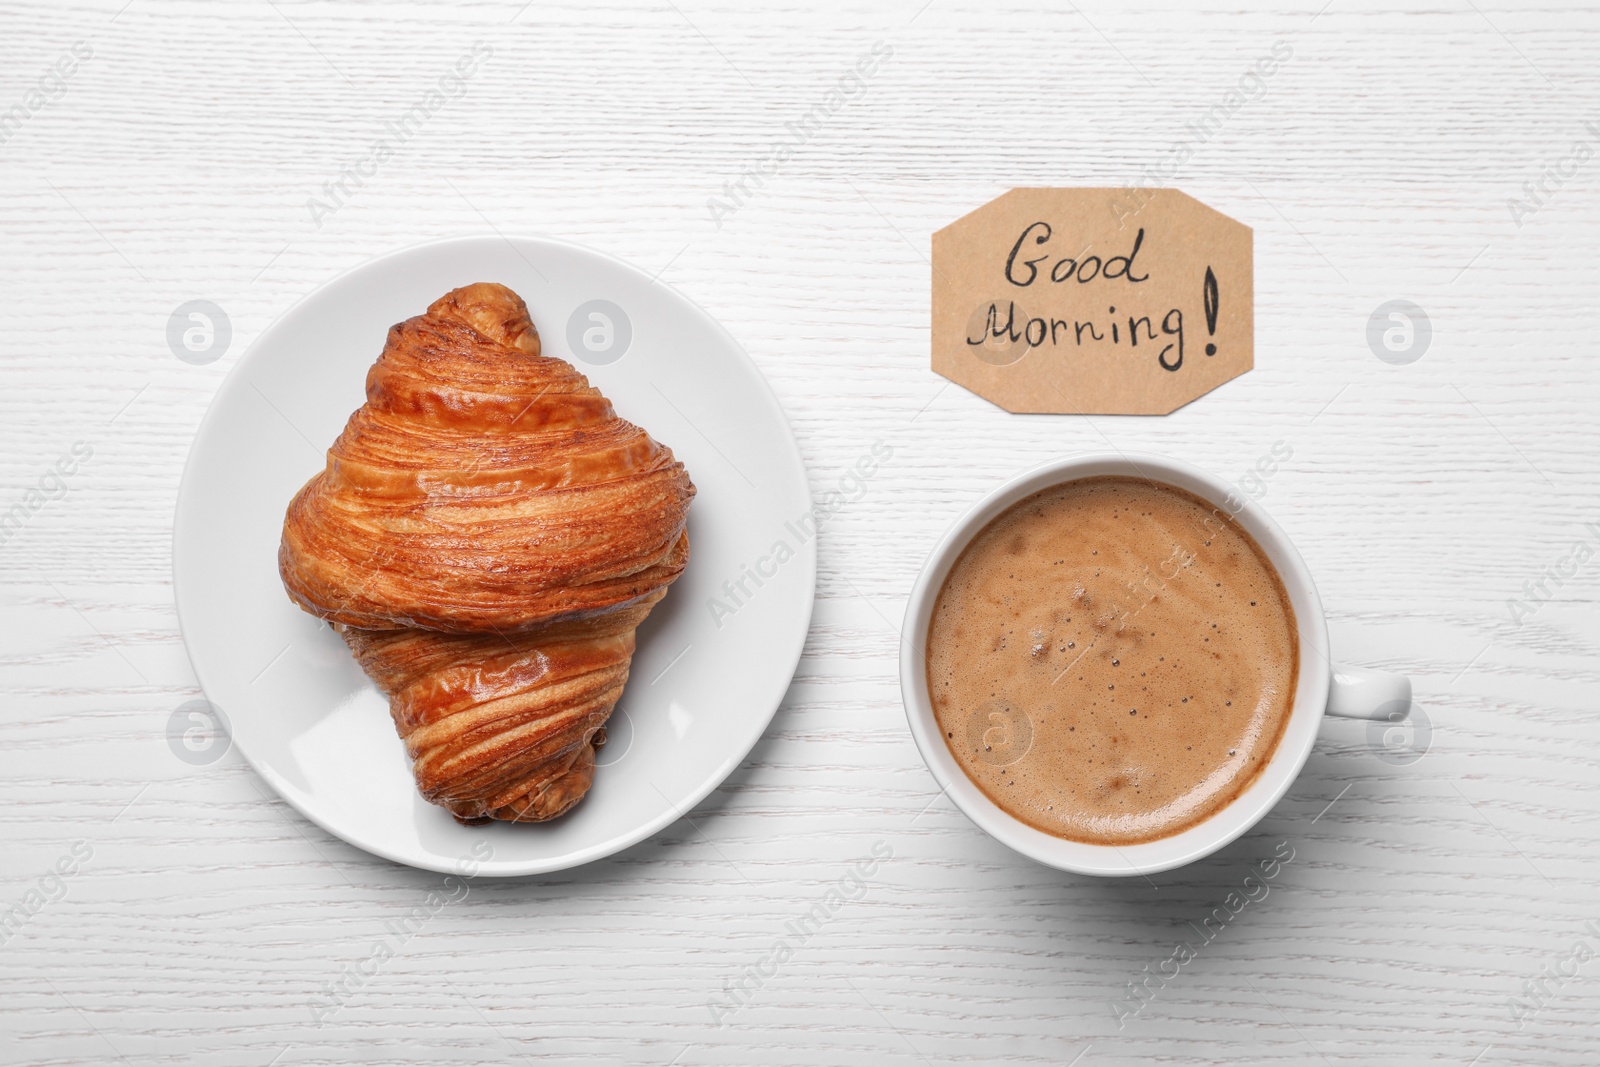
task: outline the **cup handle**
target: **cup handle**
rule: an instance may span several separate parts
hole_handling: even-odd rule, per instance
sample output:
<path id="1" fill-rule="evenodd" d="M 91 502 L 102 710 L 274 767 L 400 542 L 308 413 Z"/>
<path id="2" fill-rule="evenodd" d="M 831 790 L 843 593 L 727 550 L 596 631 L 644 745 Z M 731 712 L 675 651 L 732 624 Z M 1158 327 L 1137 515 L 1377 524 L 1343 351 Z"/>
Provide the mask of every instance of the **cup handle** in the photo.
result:
<path id="1" fill-rule="evenodd" d="M 1409 677 L 1386 672 L 1334 663 L 1326 712 L 1330 715 L 1345 718 L 1372 720 L 1400 721 L 1408 717 L 1412 698 L 1412 686 Z"/>

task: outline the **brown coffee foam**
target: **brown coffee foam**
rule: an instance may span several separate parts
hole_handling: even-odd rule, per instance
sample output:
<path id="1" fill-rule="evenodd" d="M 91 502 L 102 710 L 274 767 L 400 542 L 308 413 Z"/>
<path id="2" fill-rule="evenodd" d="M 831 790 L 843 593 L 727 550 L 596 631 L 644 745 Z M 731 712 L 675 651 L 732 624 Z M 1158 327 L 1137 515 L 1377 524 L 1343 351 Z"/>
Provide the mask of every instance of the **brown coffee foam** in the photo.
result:
<path id="1" fill-rule="evenodd" d="M 1272 756 L 1292 708 L 1298 664 L 1298 640 L 1292 607 L 1278 575 L 1258 545 L 1225 513 L 1184 490 L 1134 477 L 1097 477 L 1068 482 L 1035 494 L 1006 510 L 975 536 L 952 568 L 934 603 L 927 643 L 927 680 L 936 720 L 947 745 L 968 776 L 1003 810 L 1046 833 L 1085 842 L 1127 844 L 1168 837 L 1213 815 L 1245 790 Z"/>

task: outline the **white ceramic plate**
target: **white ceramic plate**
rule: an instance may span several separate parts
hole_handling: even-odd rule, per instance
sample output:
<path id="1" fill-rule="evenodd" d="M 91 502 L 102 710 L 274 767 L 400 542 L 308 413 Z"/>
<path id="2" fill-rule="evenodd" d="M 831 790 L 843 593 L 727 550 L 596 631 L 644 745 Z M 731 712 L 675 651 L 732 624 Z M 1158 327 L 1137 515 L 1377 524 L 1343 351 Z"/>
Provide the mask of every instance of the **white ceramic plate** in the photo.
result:
<path id="1" fill-rule="evenodd" d="M 199 429 L 182 481 L 175 524 L 174 573 L 180 624 L 199 683 L 230 724 L 234 744 L 286 801 L 332 834 L 377 855 L 425 869 L 449 871 L 468 858 L 486 875 L 519 875 L 560 870 L 615 853 L 673 822 L 724 780 L 760 738 L 788 687 L 808 628 L 815 586 L 815 540 L 802 538 L 811 501 L 799 452 L 775 394 L 737 342 L 700 308 L 646 273 L 600 253 L 546 238 L 459 238 L 411 248 L 357 267 L 298 302 L 260 336 L 225 380 Z M 630 681 L 614 714 L 591 792 L 572 812 L 548 824 L 464 827 L 418 795 L 384 699 L 330 628 L 291 604 L 279 581 L 276 557 L 285 509 L 293 493 L 324 465 L 324 453 L 364 397 L 364 378 L 393 324 L 423 312 L 430 302 L 454 287 L 479 280 L 504 283 L 525 298 L 547 354 L 572 360 L 626 417 L 672 448 L 698 488 L 688 519 L 692 561 L 641 629 Z"/>

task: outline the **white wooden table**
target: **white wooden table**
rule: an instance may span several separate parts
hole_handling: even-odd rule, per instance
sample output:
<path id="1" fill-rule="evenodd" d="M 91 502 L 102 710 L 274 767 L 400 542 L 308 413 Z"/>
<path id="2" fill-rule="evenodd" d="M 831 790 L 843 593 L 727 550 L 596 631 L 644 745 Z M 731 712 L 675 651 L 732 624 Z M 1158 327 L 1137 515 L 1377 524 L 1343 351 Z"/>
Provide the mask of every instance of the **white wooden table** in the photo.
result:
<path id="1" fill-rule="evenodd" d="M 9 1064 L 613 1063 L 1595 1064 L 1600 1056 L 1600 680 L 1595 559 L 1563 564 L 1578 542 L 1600 549 L 1595 303 L 1600 222 L 1600 13 L 1575 5 L 1525 11 L 1476 0 L 1395 11 L 1322 0 L 1255 10 L 902 1 L 850 10 L 708 4 L 213 5 L 0 5 L 0 148 L 1 512 L 24 505 L 0 552 L 5 643 L 0 662 L 1 905 L 14 909 L 0 947 L 0 1061 Z M 250 340 L 300 295 L 361 260 L 426 238 L 488 231 L 552 233 L 654 269 L 721 319 L 769 376 L 787 410 L 819 497 L 879 440 L 894 456 L 825 528 L 811 637 L 790 693 L 752 757 L 687 819 L 618 857 L 550 878 L 474 883 L 465 899 L 429 910 L 442 877 L 398 867 L 334 840 L 285 807 L 234 752 L 190 765 L 168 748 L 168 716 L 199 694 L 178 633 L 169 578 L 171 513 L 188 444 L 211 395 Z M 936 791 L 908 735 L 898 698 L 895 627 L 922 555 L 955 514 L 1003 476 L 1053 455 L 1106 445 L 1170 452 L 1239 478 L 1279 441 L 1293 450 L 1262 496 L 1318 574 L 1340 659 L 1411 673 L 1434 736 L 1420 761 L 1380 760 L 1359 726 L 1330 726 L 1291 794 L 1255 831 L 1209 861 L 1145 881 L 1092 881 L 1035 866 L 984 837 Z M 929 233 L 1014 184 L 1132 184 L 1148 173 L 1256 227 L 1257 369 L 1167 418 L 1011 417 L 928 370 Z M 878 43 L 893 55 L 718 225 L 707 208 Z M 1293 850 L 1267 897 L 1247 906 L 1171 978 L 1151 980 L 1260 859 Z M 232 326 L 224 356 L 203 366 L 176 359 L 165 334 L 173 310 L 195 298 L 218 304 Z M 1368 348 L 1368 316 L 1394 298 L 1423 307 L 1434 331 L 1422 359 L 1394 366 Z M 875 848 L 891 853 L 808 938 L 788 929 Z M 1191 130 L 1280 41 L 1293 55 L 1199 141 Z M 465 56 L 475 65 L 434 112 L 404 117 Z M 787 936 L 793 955 L 759 981 L 745 977 Z M 48 472 L 78 443 L 93 453 L 58 483 Z"/>

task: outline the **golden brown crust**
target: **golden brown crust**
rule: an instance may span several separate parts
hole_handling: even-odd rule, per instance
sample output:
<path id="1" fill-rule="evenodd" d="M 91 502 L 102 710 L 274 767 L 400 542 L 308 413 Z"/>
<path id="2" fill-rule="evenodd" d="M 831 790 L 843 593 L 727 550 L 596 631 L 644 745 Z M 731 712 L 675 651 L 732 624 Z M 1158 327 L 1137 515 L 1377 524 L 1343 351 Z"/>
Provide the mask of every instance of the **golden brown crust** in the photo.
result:
<path id="1" fill-rule="evenodd" d="M 380 631 L 337 627 L 363 668 L 391 697 L 390 712 L 410 757 L 420 793 L 464 820 L 488 818 L 538 822 L 565 812 L 586 793 L 594 771 L 594 736 L 607 720 L 627 680 L 634 647 L 634 630 L 665 593 L 664 586 L 629 608 L 550 627 L 534 635 L 441 634 L 415 629 Z"/>
<path id="2" fill-rule="evenodd" d="M 368 628 L 410 627 L 461 633 L 522 630 L 561 615 L 603 612 L 626 604 L 677 577 L 684 555 L 676 551 L 694 490 L 681 463 L 637 426 L 617 418 L 610 403 L 566 362 L 543 356 L 521 300 L 504 287 L 479 284 L 454 291 L 421 315 L 392 328 L 382 354 L 367 376 L 367 399 L 329 451 L 326 469 L 301 489 L 289 506 L 280 553 L 280 570 L 289 595 L 306 610 L 338 624 Z M 468 315 L 492 336 L 452 315 Z"/>
<path id="3" fill-rule="evenodd" d="M 465 820 L 489 818 L 537 821 L 558 815 L 580 800 L 593 778 L 595 736 L 626 683 L 636 627 L 687 563 L 686 515 L 695 489 L 670 450 L 615 414 L 610 403 L 567 362 L 541 355 L 538 335 L 520 298 L 504 286 L 482 283 L 452 291 L 419 316 L 392 327 L 382 354 L 367 375 L 367 399 L 329 451 L 327 467 L 298 492 L 288 507 L 279 554 L 280 574 L 293 601 L 336 626 L 365 670 L 391 698 L 391 711 L 424 796 Z"/>

